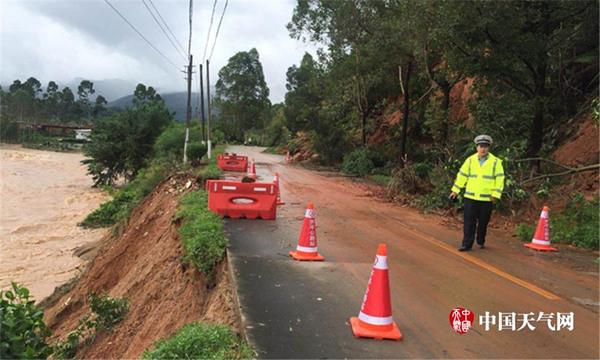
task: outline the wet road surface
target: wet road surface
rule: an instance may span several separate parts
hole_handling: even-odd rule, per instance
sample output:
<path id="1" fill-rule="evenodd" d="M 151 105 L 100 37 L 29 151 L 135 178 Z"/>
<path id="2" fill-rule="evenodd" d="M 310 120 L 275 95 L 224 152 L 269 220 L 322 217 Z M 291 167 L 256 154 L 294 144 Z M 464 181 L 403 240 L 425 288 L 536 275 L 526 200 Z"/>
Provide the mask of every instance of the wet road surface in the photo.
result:
<path id="1" fill-rule="evenodd" d="M 281 156 L 262 154 L 259 148 L 232 147 L 228 150 L 256 158 L 259 180 L 271 181 L 273 172 L 279 172 L 284 206 L 279 207 L 277 221 L 227 220 L 225 227 L 231 243 L 230 254 L 238 289 L 244 325 L 251 341 L 262 358 L 599 358 L 598 271 L 593 254 L 564 251 L 556 254 L 543 254 L 524 249 L 520 243 L 499 231 L 491 231 L 488 237 L 488 248 L 466 254 L 457 252 L 462 230 L 440 225 L 438 218 L 421 214 L 414 210 L 387 203 L 365 194 L 364 188 L 348 179 L 330 173 L 312 171 L 286 164 Z M 348 322 L 349 317 L 358 315 L 377 246 L 381 241 L 387 243 L 393 315 L 403 335 L 402 342 L 354 339 Z M 294 262 L 286 254 L 296 246 L 306 204 L 310 201 L 316 204 L 319 252 L 326 258 L 324 263 Z M 498 317 L 498 313 L 533 313 L 530 323 L 535 327 L 535 331 L 525 327 L 522 331 L 500 330 L 498 322 L 487 331 L 479 323 L 479 316 L 487 312 Z M 452 332 L 448 315 L 457 305 L 475 312 L 475 323 L 467 334 L 461 335 Z M 574 312 L 574 330 L 549 331 L 545 321 L 535 322 L 540 313 Z M 517 314 L 516 328 L 524 325 Z M 240 177 L 229 172 L 226 177 Z"/>

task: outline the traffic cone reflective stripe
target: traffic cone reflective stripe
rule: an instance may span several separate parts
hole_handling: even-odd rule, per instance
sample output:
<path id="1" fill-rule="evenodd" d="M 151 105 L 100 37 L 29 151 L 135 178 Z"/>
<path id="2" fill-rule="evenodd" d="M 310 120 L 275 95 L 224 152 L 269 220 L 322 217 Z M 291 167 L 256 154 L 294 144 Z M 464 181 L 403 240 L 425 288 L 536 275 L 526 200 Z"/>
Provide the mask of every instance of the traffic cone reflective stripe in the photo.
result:
<path id="1" fill-rule="evenodd" d="M 540 216 L 536 230 L 531 242 L 523 245 L 529 248 L 536 250 L 545 251 L 558 251 L 557 249 L 551 246 L 549 230 L 549 208 L 546 206 L 544 206 Z"/>
<path id="2" fill-rule="evenodd" d="M 386 339 L 399 340 L 403 337 L 393 319 L 391 305 L 391 300 L 389 284 L 389 278 L 387 262 L 387 249 L 385 244 L 380 244 L 377 253 L 372 269 L 370 279 L 364 296 L 362 305 L 358 317 L 352 317 L 350 321 L 353 333 L 357 337 L 363 337 L 379 339 Z"/>
<path id="3" fill-rule="evenodd" d="M 277 205 L 283 205 L 286 203 L 281 200 L 281 198 L 279 180 L 278 173 L 275 173 L 273 182 L 277 187 Z"/>
<path id="4" fill-rule="evenodd" d="M 316 223 L 314 205 L 309 203 L 306 210 L 303 223 L 300 234 L 296 251 L 290 251 L 289 254 L 294 260 L 309 261 L 323 261 L 324 257 L 319 254 L 317 246 Z"/>

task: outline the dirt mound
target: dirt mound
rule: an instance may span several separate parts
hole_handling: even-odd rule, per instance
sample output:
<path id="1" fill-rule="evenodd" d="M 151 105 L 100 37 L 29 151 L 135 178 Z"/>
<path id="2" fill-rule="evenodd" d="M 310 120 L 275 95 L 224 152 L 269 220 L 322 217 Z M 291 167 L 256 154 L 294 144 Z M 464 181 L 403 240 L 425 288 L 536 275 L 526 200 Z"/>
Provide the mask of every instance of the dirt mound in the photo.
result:
<path id="1" fill-rule="evenodd" d="M 183 251 L 177 232 L 177 226 L 173 221 L 180 196 L 196 187 L 195 182 L 188 175 L 176 175 L 161 183 L 132 213 L 129 223 L 118 237 L 106 240 L 89 266 L 72 289 L 46 308 L 46 321 L 57 338 L 64 339 L 68 333 L 76 328 L 79 320 L 90 310 L 86 300 L 90 293 L 105 293 L 113 297 L 124 297 L 129 301 L 130 309 L 124 320 L 111 332 L 102 332 L 87 346 L 80 348 L 76 358 L 137 358 L 158 339 L 168 337 L 185 324 L 200 320 L 229 325 L 239 331 L 239 321 L 233 307 L 232 294 L 225 261 L 219 266 L 216 286 L 209 290 L 203 275 L 193 268 L 182 264 Z"/>
<path id="2" fill-rule="evenodd" d="M 560 163 L 571 166 L 575 166 L 595 164 L 600 162 L 599 130 L 592 121 L 591 114 L 587 114 L 579 123 L 579 127 L 577 133 L 563 144 L 557 148 L 553 155 L 554 159 Z"/>

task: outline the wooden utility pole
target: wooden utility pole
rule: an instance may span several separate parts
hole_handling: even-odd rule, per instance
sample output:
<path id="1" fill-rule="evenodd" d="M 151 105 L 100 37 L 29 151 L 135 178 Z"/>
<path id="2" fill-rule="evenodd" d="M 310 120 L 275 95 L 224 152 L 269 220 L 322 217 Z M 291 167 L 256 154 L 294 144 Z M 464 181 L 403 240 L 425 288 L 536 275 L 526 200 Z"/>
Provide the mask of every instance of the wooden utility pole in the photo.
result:
<path id="1" fill-rule="evenodd" d="M 206 86 L 207 90 L 207 108 L 208 112 L 207 117 L 207 140 L 208 148 L 207 146 L 208 151 L 207 153 L 210 160 L 211 156 L 211 147 L 210 132 L 211 110 L 210 84 L 209 69 L 209 61 L 207 58 L 206 63 L 206 72 L 207 82 Z"/>
<path id="2" fill-rule="evenodd" d="M 186 126 L 185 132 L 185 136 L 183 156 L 183 160 L 184 164 L 187 163 L 187 148 L 189 140 L 189 131 L 191 116 L 191 95 L 192 75 L 192 71 L 193 55 L 189 54 L 189 63 L 187 69 L 187 102 L 186 113 L 185 128 Z"/>

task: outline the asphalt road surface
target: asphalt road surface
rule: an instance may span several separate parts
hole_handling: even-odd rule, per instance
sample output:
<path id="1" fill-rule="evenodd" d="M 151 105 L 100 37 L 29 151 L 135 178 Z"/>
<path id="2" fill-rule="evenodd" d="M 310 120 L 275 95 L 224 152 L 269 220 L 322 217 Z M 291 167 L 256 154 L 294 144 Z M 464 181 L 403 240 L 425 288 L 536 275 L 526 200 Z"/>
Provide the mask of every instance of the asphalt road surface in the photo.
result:
<path id="1" fill-rule="evenodd" d="M 238 291 L 244 328 L 261 358 L 599 358 L 599 296 L 597 254 L 564 248 L 557 254 L 540 253 L 524 248 L 521 243 L 500 231 L 490 231 L 485 249 L 464 253 L 457 252 L 463 229 L 440 224 L 441 218 L 389 203 L 368 194 L 364 185 L 330 172 L 320 172 L 285 163 L 283 157 L 261 153 L 261 148 L 234 146 L 227 150 L 256 158 L 259 181 L 271 182 L 274 171 L 279 172 L 282 197 L 286 204 L 279 207 L 277 220 L 227 220 L 225 227 L 231 243 L 230 255 Z M 358 315 L 377 247 L 380 242 L 387 243 L 393 316 L 403 335 L 401 342 L 353 338 L 348 318 Z M 319 253 L 325 256 L 325 262 L 295 262 L 287 254 L 296 247 L 307 201 L 315 204 Z M 456 307 L 467 308 L 475 313 L 475 322 L 466 334 L 454 333 L 449 322 L 450 311 Z M 515 314 L 516 330 L 526 324 L 522 321 L 526 316 L 530 325 L 519 331 L 511 329 L 510 323 L 500 327 L 499 319 L 486 330 L 479 318 L 487 312 L 499 318 L 499 312 Z M 558 313 L 573 313 L 573 330 L 550 331 L 549 326 L 556 326 Z M 555 318 L 537 321 L 541 312 Z M 234 173 L 226 173 L 226 178 L 240 178 Z"/>

